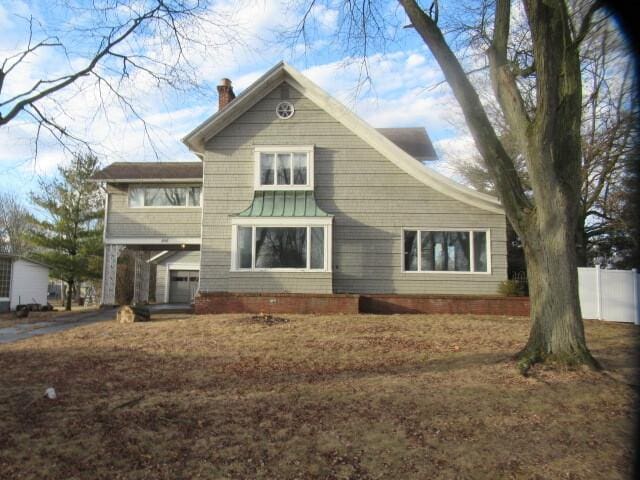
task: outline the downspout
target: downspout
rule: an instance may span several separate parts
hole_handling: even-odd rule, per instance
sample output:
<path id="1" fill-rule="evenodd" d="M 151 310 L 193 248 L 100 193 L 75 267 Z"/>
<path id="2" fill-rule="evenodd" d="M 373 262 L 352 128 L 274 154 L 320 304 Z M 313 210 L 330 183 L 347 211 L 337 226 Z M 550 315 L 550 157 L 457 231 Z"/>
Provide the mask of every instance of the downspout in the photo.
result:
<path id="1" fill-rule="evenodd" d="M 100 306 L 104 305 L 104 287 L 106 272 L 107 264 L 106 266 L 107 256 L 105 255 L 106 235 L 108 218 L 109 198 L 109 193 L 107 189 L 106 184 L 101 186 L 105 192 L 104 213 L 103 238 L 103 271 L 101 285 L 101 297 Z"/>

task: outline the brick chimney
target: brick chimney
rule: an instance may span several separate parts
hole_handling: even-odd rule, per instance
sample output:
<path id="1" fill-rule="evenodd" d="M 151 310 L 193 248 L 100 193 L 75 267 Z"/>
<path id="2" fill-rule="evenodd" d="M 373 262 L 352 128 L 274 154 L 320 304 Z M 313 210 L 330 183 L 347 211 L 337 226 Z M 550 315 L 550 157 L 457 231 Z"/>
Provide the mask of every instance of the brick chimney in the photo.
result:
<path id="1" fill-rule="evenodd" d="M 236 97 L 233 91 L 232 82 L 227 78 L 222 78 L 217 88 L 219 100 L 219 110 L 221 110 L 232 101 Z"/>

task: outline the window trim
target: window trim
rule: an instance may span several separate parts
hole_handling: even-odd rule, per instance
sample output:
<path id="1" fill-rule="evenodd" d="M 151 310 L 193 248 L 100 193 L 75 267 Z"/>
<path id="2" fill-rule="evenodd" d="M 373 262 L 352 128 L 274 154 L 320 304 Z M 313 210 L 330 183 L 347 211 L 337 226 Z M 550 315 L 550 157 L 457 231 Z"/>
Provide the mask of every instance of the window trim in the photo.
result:
<path id="1" fill-rule="evenodd" d="M 254 188 L 256 191 L 291 190 L 297 190 L 301 191 L 314 190 L 314 145 L 271 145 L 267 146 L 254 146 Z M 267 153 L 274 154 L 274 181 L 276 181 L 277 175 L 277 154 L 307 153 L 307 184 L 303 185 L 296 185 L 292 184 L 286 185 L 262 185 L 260 182 L 260 157 L 262 153 Z M 291 172 L 291 181 L 293 182 L 293 172 Z"/>
<path id="2" fill-rule="evenodd" d="M 203 201 L 203 193 L 204 189 L 202 184 L 166 184 L 160 185 L 138 184 L 129 184 L 127 187 L 127 207 L 133 209 L 201 209 Z M 189 205 L 190 201 L 190 197 L 188 191 L 186 196 L 187 204 L 183 206 L 179 205 L 151 206 L 151 205 L 135 206 L 131 205 L 130 191 L 135 188 L 140 188 L 144 190 L 148 188 L 178 188 L 180 187 L 187 188 L 200 187 L 200 206 Z"/>
<path id="3" fill-rule="evenodd" d="M 432 227 L 428 228 L 414 227 L 402 227 L 401 237 L 400 260 L 400 265 L 401 273 L 414 275 L 417 274 L 429 274 L 480 275 L 492 275 L 492 270 L 491 232 L 490 228 L 468 228 L 444 227 L 436 228 Z M 405 245 L 405 231 L 445 232 L 467 232 L 471 235 L 469 240 L 470 248 L 470 271 L 431 270 L 421 270 L 422 264 L 420 249 L 418 251 L 418 270 L 414 271 L 406 270 L 405 265 L 404 251 Z M 487 260 L 487 272 L 473 270 L 474 266 L 474 244 L 472 234 L 475 232 L 482 232 L 486 233 Z M 421 234 L 418 232 L 418 244 L 421 245 Z"/>
<path id="4" fill-rule="evenodd" d="M 7 286 L 7 296 L 0 296 L 0 301 L 10 301 L 12 288 L 14 269 L 14 263 L 11 257 L 0 257 L 0 258 L 7 266 L 6 273 L 8 273 Z"/>
<path id="5" fill-rule="evenodd" d="M 285 272 L 294 273 L 298 272 L 321 273 L 330 273 L 332 262 L 332 217 L 318 218 L 287 218 L 275 219 L 274 218 L 236 218 L 232 219 L 231 252 L 231 263 L 230 272 L 238 273 L 273 272 Z M 306 268 L 255 268 L 255 233 L 256 227 L 289 228 L 307 228 L 307 243 L 311 237 L 311 233 L 310 229 L 313 227 L 324 227 L 324 268 L 320 269 L 310 269 L 311 251 L 308 244 L 307 251 Z M 237 246 L 238 234 L 238 227 L 252 227 L 251 247 L 252 251 L 252 268 L 238 268 L 238 250 Z"/>

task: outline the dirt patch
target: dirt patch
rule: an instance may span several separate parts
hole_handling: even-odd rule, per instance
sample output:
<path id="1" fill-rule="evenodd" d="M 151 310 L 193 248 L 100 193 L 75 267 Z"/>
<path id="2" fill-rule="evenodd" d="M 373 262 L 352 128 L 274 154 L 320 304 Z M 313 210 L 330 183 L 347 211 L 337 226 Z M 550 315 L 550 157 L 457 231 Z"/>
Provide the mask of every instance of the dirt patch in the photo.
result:
<path id="1" fill-rule="evenodd" d="M 634 326 L 586 321 L 586 332 L 592 351 L 605 368 L 605 374 L 590 371 L 534 369 L 530 378 L 520 376 L 511 357 L 526 341 L 529 328 L 527 319 L 460 315 L 324 316 L 286 316 L 289 321 L 271 329 L 245 315 L 167 316 L 162 321 L 128 324 L 105 322 L 0 346 L 0 466 L 4 478 L 38 478 L 153 479 L 196 478 L 308 479 L 439 478 L 616 479 L 631 478 L 640 328 Z M 57 400 L 42 397 L 49 386 L 56 388 Z"/>
<path id="2" fill-rule="evenodd" d="M 241 322 L 252 324 L 259 324 L 267 326 L 270 326 L 289 323 L 289 319 L 282 317 L 275 316 L 268 314 L 258 314 L 260 315 L 255 315 L 241 319 Z"/>

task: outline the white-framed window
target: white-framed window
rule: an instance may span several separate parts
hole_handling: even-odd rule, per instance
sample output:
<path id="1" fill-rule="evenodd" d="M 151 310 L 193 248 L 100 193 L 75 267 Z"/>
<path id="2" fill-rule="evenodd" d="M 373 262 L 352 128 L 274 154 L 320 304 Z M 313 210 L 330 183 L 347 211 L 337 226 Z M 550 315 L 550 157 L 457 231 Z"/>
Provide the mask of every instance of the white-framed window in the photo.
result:
<path id="1" fill-rule="evenodd" d="M 130 185 L 128 191 L 128 205 L 132 208 L 157 207 L 161 208 L 188 207 L 200 207 L 201 203 L 202 187 L 198 185 L 168 185 L 156 186 Z"/>
<path id="2" fill-rule="evenodd" d="M 313 190 L 314 168 L 314 146 L 263 146 L 255 148 L 255 180 L 254 185 L 256 190 Z"/>
<path id="3" fill-rule="evenodd" d="M 460 229 L 429 229 L 405 228 L 402 232 L 402 270 L 409 273 L 420 272 L 445 273 L 479 273 L 486 274 L 491 273 L 490 233 L 488 229 L 472 229 L 468 230 Z"/>
<path id="4" fill-rule="evenodd" d="M 327 272 L 331 270 L 331 219 L 290 219 L 286 221 L 270 218 L 249 218 L 245 219 L 234 219 L 232 227 L 232 254 L 231 271 L 322 271 Z"/>
<path id="5" fill-rule="evenodd" d="M 4 299 L 8 299 L 10 295 L 11 272 L 12 262 L 11 258 L 5 257 L 0 257 L 0 298 Z"/>

